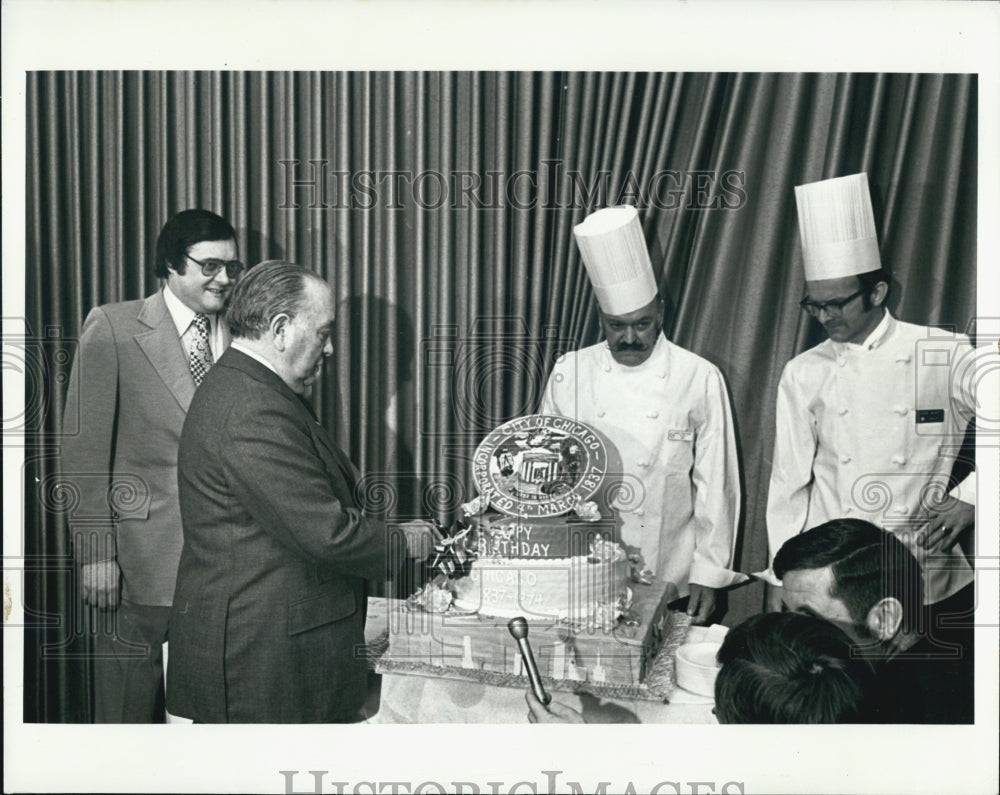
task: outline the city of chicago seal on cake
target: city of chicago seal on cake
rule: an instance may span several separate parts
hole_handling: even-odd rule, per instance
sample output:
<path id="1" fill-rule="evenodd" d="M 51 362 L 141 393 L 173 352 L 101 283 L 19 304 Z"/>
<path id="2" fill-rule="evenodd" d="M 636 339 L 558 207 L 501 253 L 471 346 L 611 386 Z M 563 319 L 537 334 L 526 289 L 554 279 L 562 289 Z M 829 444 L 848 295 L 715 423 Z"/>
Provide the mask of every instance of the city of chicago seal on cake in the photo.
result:
<path id="1" fill-rule="evenodd" d="M 580 503 L 588 500 L 602 485 L 608 469 L 608 451 L 602 439 L 589 427 L 566 417 L 539 414 L 515 418 L 495 429 L 478 445 L 473 462 L 473 474 L 478 490 L 494 509 L 508 515 L 535 518 L 557 516 L 572 510 Z"/>

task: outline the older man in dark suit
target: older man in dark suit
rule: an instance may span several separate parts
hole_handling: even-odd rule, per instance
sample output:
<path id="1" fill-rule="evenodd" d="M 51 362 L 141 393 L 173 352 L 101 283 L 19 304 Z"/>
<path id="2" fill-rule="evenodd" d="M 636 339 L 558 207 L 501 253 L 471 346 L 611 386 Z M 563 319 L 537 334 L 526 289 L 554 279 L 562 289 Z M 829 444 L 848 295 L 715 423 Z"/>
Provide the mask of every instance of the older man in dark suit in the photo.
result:
<path id="1" fill-rule="evenodd" d="M 182 544 L 181 521 L 176 482 L 177 451 L 185 415 L 200 380 L 229 343 L 228 331 L 219 319 L 229 293 L 242 271 L 233 226 L 207 210 L 193 209 L 178 213 L 165 224 L 157 240 L 156 274 L 166 282 L 164 288 L 146 299 L 95 307 L 86 317 L 70 378 L 66 406 L 82 413 L 81 431 L 65 441 L 61 462 L 64 485 L 74 491 L 76 502 L 70 528 L 81 573 L 83 603 L 92 606 L 91 619 L 99 618 L 93 660 L 95 721 L 102 723 L 163 721 L 163 654 L 172 596 Z"/>
<path id="2" fill-rule="evenodd" d="M 167 695 L 170 712 L 201 722 L 341 722 L 353 720 L 366 697 L 366 667 L 364 654 L 365 580 L 382 578 L 402 562 L 408 545 L 419 555 L 429 553 L 433 539 L 432 525 L 417 522 L 398 530 L 364 516 L 354 502 L 357 471 L 315 417 L 305 398 L 319 375 L 323 358 L 330 355 L 335 304 L 330 286 L 305 268 L 280 261 L 256 265 L 234 292 L 227 317 L 234 343 L 207 376 L 193 402 L 181 438 L 178 471 L 184 541 L 170 626 L 171 648 Z"/>

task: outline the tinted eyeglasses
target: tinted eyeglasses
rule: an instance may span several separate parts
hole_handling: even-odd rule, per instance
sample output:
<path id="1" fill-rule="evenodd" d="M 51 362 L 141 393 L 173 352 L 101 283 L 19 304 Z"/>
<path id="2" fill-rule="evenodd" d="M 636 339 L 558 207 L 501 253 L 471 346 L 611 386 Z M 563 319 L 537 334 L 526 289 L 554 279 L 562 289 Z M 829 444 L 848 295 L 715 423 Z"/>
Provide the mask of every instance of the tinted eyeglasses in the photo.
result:
<path id="1" fill-rule="evenodd" d="M 228 261 L 217 259 L 207 259 L 203 261 L 198 260 L 186 254 L 186 257 L 200 266 L 204 276 L 208 278 L 213 277 L 224 269 L 230 279 L 234 279 L 244 271 L 245 267 L 243 263 L 237 260 Z"/>
<path id="2" fill-rule="evenodd" d="M 843 313 L 844 307 L 852 301 L 869 291 L 866 287 L 842 299 L 836 299 L 824 302 L 817 302 L 813 301 L 807 297 L 800 302 L 800 308 L 812 316 L 817 318 L 823 310 L 831 317 L 840 317 Z"/>

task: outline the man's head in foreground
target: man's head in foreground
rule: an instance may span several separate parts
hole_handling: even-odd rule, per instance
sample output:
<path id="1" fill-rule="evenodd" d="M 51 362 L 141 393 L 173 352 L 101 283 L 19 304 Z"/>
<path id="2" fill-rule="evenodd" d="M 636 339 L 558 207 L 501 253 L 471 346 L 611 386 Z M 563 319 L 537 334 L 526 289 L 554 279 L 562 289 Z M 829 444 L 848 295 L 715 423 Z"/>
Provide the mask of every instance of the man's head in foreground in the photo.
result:
<path id="1" fill-rule="evenodd" d="M 299 395 L 308 395 L 320 372 L 323 358 L 333 353 L 331 338 L 335 316 L 334 298 L 329 285 L 315 274 L 302 266 L 280 261 L 268 261 L 255 266 L 237 285 L 233 292 L 226 318 L 234 340 L 266 359 L 290 388 Z"/>
<path id="2" fill-rule="evenodd" d="M 752 617 L 728 632 L 717 656 L 721 668 L 715 682 L 715 714 L 720 723 L 769 724 L 790 723 L 867 723 L 873 711 L 875 678 L 872 666 L 854 653 L 854 644 L 843 632 L 822 619 L 793 613 L 768 613 Z M 586 723 L 580 712 L 557 701 L 544 706 L 528 688 L 525 697 L 529 708 L 528 721 L 534 723 Z"/>
<path id="3" fill-rule="evenodd" d="M 875 645 L 879 652 L 898 645 L 900 640 L 918 628 L 923 602 L 923 585 L 920 567 L 916 559 L 901 541 L 891 534 L 866 521 L 854 519 L 836 519 L 818 526 L 789 539 L 774 556 L 773 571 L 781 581 L 784 610 L 822 618 L 836 625 L 859 644 Z"/>
<path id="4" fill-rule="evenodd" d="M 868 662 L 852 655 L 852 641 L 833 625 L 820 619 L 792 613 L 770 613 L 751 617 L 728 633 L 717 655 L 721 667 L 715 683 L 716 715 L 720 723 L 851 723 L 867 721 L 874 687 L 874 673 Z"/>

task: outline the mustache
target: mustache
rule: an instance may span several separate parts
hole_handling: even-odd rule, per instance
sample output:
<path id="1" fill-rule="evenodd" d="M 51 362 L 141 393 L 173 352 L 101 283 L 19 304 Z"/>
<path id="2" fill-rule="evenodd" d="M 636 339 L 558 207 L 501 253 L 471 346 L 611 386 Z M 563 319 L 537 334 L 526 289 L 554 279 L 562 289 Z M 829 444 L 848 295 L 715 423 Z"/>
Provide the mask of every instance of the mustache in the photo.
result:
<path id="1" fill-rule="evenodd" d="M 647 350 L 647 346 L 642 342 L 637 340 L 637 341 L 631 343 L 622 341 L 616 344 L 614 350 L 616 351 L 629 352 L 627 351 L 641 352 Z"/>

